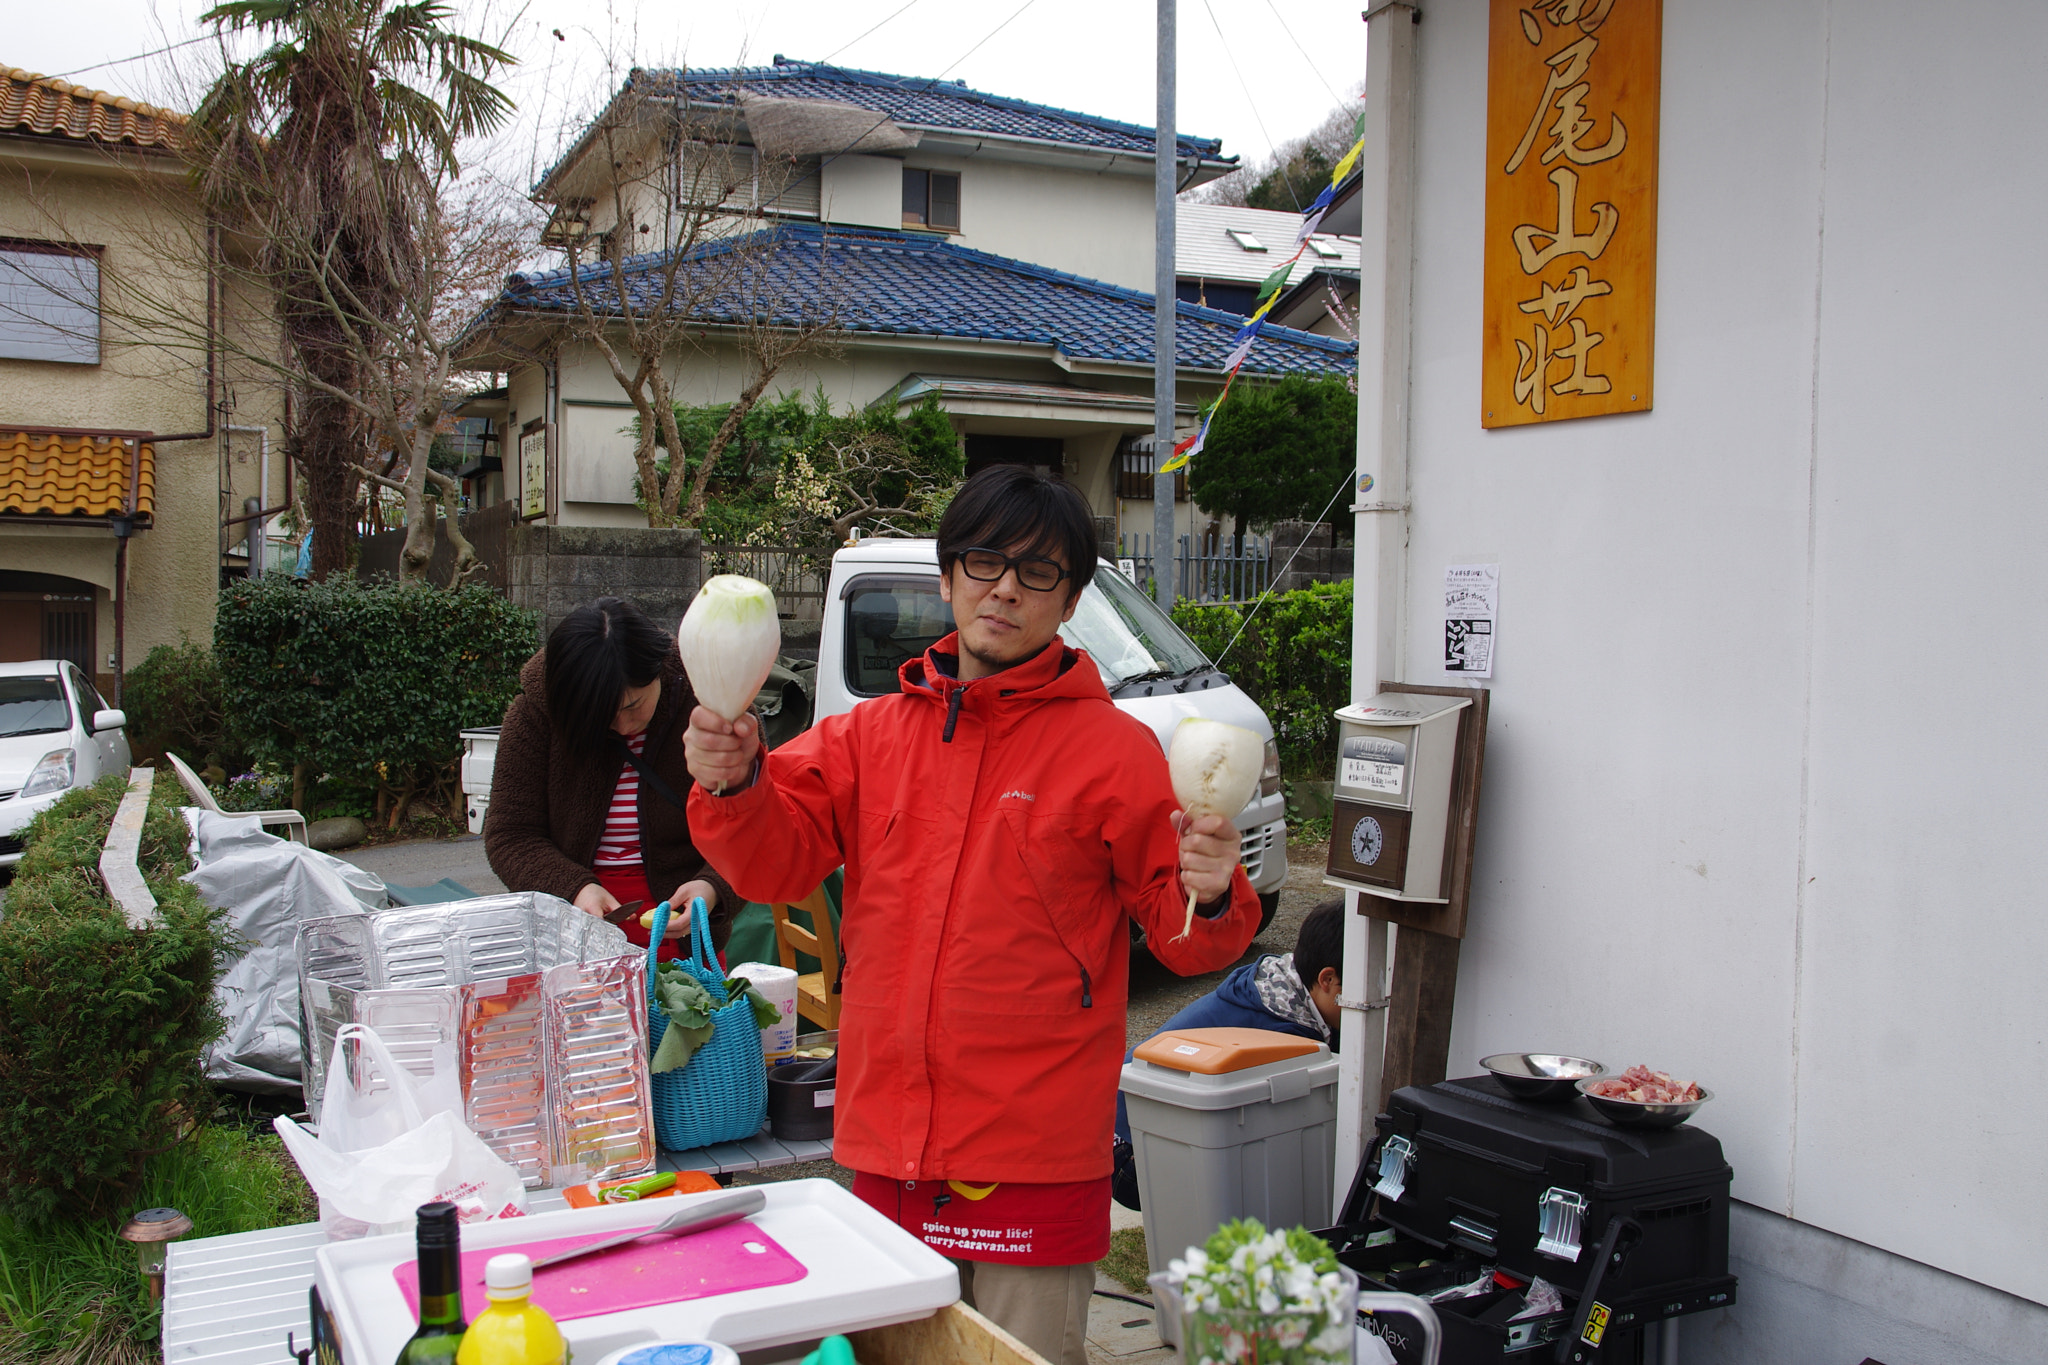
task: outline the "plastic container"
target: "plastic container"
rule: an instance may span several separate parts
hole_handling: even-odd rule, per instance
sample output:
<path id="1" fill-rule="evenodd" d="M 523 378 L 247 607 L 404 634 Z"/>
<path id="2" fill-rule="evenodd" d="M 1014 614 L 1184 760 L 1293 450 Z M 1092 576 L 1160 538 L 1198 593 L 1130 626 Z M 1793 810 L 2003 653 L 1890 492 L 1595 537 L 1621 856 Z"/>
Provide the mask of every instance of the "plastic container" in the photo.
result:
<path id="1" fill-rule="evenodd" d="M 740 1365 L 740 1357 L 729 1348 L 716 1342 L 701 1340 L 684 1340 L 635 1345 L 605 1356 L 597 1365 Z"/>
<path id="2" fill-rule="evenodd" d="M 777 1008 L 780 1017 L 775 1025 L 761 1030 L 762 1050 L 766 1066 L 773 1067 L 788 1059 L 794 1051 L 797 1028 L 796 991 L 798 974 L 791 968 L 760 962 L 745 962 L 734 965 L 729 971 L 732 976 L 745 977 L 763 997 Z"/>
<path id="3" fill-rule="evenodd" d="M 1338 1062 L 1325 1045 L 1298 1036 L 1249 1028 L 1178 1029 L 1142 1043 L 1120 1077 L 1131 1129 L 1151 1271 L 1157 1274 L 1232 1218 L 1256 1217 L 1269 1228 L 1324 1226 L 1332 1208 Z"/>
<path id="4" fill-rule="evenodd" d="M 534 1271 L 530 1259 L 522 1253 L 509 1253 L 492 1257 L 486 1270 L 489 1306 L 469 1324 L 456 1357 L 456 1365 L 565 1365 L 567 1357 L 566 1341 L 551 1316 L 530 1301 Z"/>
<path id="5" fill-rule="evenodd" d="M 691 1288 L 679 1285 L 677 1299 L 610 1312 L 551 1311 L 578 1365 L 633 1347 L 678 1340 L 715 1340 L 742 1354 L 816 1342 L 821 1337 L 921 1319 L 959 1299 L 958 1275 L 952 1263 L 829 1179 L 805 1179 L 763 1185 L 764 1209 L 731 1229 L 759 1228 L 769 1254 L 791 1257 L 805 1272 L 796 1278 L 690 1298 Z M 371 1365 L 393 1360 L 414 1327 L 397 1271 L 417 1255 L 413 1235 L 408 1233 L 325 1244 L 314 1252 L 317 1286 L 341 1336 L 344 1360 Z M 676 1210 L 673 1200 L 658 1199 L 580 1209 L 564 1209 L 464 1226 L 465 1253 L 521 1251 L 568 1237 L 592 1237 L 651 1227 Z M 724 1238 L 720 1257 L 748 1256 L 743 1237 Z M 642 1244 L 651 1256 L 661 1251 L 658 1238 Z M 540 1270 L 542 1280 L 577 1262 Z M 699 1237 L 717 1238 L 720 1228 Z"/>
<path id="6" fill-rule="evenodd" d="M 784 1141 L 826 1140 L 833 1136 L 838 1059 L 834 1058 L 821 1060 L 802 1059 L 768 1072 L 768 1117 L 773 1137 Z"/>

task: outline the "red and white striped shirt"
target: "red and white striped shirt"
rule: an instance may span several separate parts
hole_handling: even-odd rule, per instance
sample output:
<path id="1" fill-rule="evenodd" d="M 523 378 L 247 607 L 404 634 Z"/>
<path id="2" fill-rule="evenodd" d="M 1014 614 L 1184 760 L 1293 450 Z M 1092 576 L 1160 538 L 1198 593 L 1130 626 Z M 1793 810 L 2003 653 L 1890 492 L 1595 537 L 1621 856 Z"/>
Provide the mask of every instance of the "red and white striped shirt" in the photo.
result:
<path id="1" fill-rule="evenodd" d="M 640 782 L 639 770 L 629 762 L 622 767 L 608 810 L 604 831 L 598 844 L 593 863 L 597 867 L 637 866 L 644 862 L 640 838 L 638 803 Z M 636 758 L 643 755 L 647 736 L 644 730 L 627 738 L 627 744 Z"/>

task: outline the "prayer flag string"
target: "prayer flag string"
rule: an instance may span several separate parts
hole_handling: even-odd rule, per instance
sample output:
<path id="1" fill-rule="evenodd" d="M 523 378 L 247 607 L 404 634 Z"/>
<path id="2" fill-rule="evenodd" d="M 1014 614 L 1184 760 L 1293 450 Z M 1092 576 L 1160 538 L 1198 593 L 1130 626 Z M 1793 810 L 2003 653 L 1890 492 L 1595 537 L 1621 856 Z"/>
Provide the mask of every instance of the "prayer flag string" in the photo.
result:
<path id="1" fill-rule="evenodd" d="M 1362 113 L 1354 127 L 1354 144 L 1334 168 L 1329 181 L 1306 210 L 1296 237 L 1294 253 L 1262 282 L 1255 298 L 1259 306 L 1232 340 L 1232 346 L 1222 363 L 1227 375 L 1222 392 L 1202 410 L 1196 432 L 1175 444 L 1170 458 L 1158 470 L 1169 474 L 1183 469 L 1204 448 L 1214 414 L 1229 395 L 1237 374 L 1263 331 L 1267 316 L 1282 296 L 1289 277 L 1328 211 L 1338 187 L 1362 156 L 1364 117 Z"/>

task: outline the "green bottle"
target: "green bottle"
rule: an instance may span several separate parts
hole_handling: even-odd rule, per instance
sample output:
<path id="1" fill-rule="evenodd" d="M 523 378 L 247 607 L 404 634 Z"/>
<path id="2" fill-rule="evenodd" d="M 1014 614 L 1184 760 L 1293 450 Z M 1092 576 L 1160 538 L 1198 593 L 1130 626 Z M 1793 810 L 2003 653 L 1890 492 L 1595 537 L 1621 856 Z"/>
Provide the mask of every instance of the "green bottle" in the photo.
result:
<path id="1" fill-rule="evenodd" d="M 461 1297 L 460 1237 L 456 1206 L 447 1202 L 434 1202 L 420 1206 L 417 1212 L 416 1241 L 419 1300 L 419 1327 L 397 1357 L 396 1365 L 416 1365 L 423 1362 L 453 1362 L 466 1330 Z"/>

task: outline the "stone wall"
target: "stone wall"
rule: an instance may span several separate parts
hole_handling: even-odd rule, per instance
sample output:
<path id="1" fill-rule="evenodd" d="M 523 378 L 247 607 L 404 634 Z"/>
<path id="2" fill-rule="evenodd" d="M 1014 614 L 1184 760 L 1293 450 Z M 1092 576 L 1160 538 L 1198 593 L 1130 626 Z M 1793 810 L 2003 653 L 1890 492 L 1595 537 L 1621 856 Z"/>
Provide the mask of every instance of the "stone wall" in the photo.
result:
<path id="1" fill-rule="evenodd" d="M 611 594 L 634 602 L 665 630 L 673 631 L 702 582 L 701 540 L 698 531 L 549 525 L 518 520 L 510 502 L 464 516 L 462 524 L 485 568 L 475 580 L 542 614 L 544 635 L 577 606 Z M 396 531 L 365 538 L 358 566 L 358 576 L 395 575 L 405 533 Z M 429 575 L 434 582 L 445 583 L 454 561 L 445 537 L 439 537 Z"/>
<path id="2" fill-rule="evenodd" d="M 1271 538 L 1272 563 L 1275 576 L 1272 588 L 1282 592 L 1296 590 L 1317 582 L 1349 581 L 1354 573 L 1354 548 L 1348 541 L 1331 546 L 1331 531 L 1328 523 L 1280 522 L 1273 527 Z M 1283 565 L 1288 565 L 1291 557 L 1292 562 L 1283 576 L 1280 572 Z"/>

